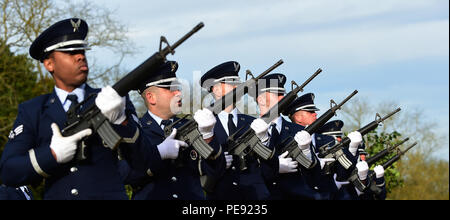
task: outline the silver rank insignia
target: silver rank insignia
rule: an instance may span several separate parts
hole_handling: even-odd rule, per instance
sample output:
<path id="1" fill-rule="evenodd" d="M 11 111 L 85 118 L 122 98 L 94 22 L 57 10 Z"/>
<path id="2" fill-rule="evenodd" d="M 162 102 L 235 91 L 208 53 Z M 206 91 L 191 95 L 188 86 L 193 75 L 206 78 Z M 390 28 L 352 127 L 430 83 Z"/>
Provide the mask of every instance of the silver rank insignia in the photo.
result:
<path id="1" fill-rule="evenodd" d="M 278 76 L 279 81 L 282 82 L 284 81 L 284 76 L 280 76 L 282 75 Z"/>
<path id="2" fill-rule="evenodd" d="M 190 156 L 192 160 L 196 160 L 198 158 L 198 154 L 197 151 L 193 150 L 191 150 L 190 155 Z"/>
<path id="3" fill-rule="evenodd" d="M 81 24 L 81 20 L 79 18 L 77 22 L 75 22 L 71 19 L 70 21 L 73 28 L 73 32 L 74 32 L 78 31 L 78 27 L 79 28 Z"/>
<path id="4" fill-rule="evenodd" d="M 12 129 L 8 137 L 9 139 L 13 139 L 23 132 L 23 125 L 19 125 L 18 127 L 13 130 Z"/>

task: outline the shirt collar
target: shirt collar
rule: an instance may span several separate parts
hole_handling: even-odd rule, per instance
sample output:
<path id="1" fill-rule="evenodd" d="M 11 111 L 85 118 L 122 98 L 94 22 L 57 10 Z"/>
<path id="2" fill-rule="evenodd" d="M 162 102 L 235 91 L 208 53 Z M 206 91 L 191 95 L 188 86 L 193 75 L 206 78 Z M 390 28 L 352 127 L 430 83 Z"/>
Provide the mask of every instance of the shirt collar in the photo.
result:
<path id="1" fill-rule="evenodd" d="M 85 94 L 85 90 L 86 84 L 82 84 L 82 85 L 78 87 L 70 93 L 55 86 L 55 91 L 61 103 L 64 105 L 66 101 L 66 99 L 69 94 L 73 94 L 77 95 L 78 102 L 82 102 L 84 99 Z"/>
<path id="2" fill-rule="evenodd" d="M 226 120 L 226 121 L 228 120 L 228 116 L 229 114 L 233 114 L 233 121 L 235 121 L 236 123 L 237 119 L 237 115 L 238 113 L 236 108 L 234 109 L 229 113 L 224 111 L 221 111 L 218 115 L 218 117 L 222 119 L 222 118 Z"/>
<path id="3" fill-rule="evenodd" d="M 148 110 L 149 115 L 156 121 L 159 126 L 161 126 L 161 123 L 163 119 L 157 116 L 150 111 Z"/>
<path id="4" fill-rule="evenodd" d="M 275 120 L 270 123 L 270 126 L 272 126 L 272 124 L 276 124 L 276 129 L 277 129 L 279 133 L 281 133 L 282 123 L 283 123 L 282 118 L 280 115 L 279 117 L 275 119 Z M 269 129 L 270 134 L 271 133 L 271 129 Z"/>
<path id="5" fill-rule="evenodd" d="M 238 119 L 238 112 L 237 108 L 234 108 L 230 113 L 223 111 L 221 111 L 218 115 L 219 121 L 221 122 L 222 126 L 225 130 L 228 135 L 231 135 L 229 134 L 228 133 L 228 115 L 231 114 L 233 115 L 233 122 L 237 127 Z"/>

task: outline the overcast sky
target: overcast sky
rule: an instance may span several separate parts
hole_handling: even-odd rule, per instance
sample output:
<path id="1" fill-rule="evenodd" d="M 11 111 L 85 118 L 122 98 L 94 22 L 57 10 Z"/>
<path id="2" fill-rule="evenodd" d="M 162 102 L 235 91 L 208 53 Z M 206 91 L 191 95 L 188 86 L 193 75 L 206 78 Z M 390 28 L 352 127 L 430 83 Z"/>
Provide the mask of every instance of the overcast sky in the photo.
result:
<path id="1" fill-rule="evenodd" d="M 259 1 L 254 0 L 240 1 L 202 1 L 97 0 L 93 2 L 115 11 L 117 18 L 130 29 L 127 34 L 137 47 L 136 55 L 125 60 L 126 66 L 130 70 L 138 65 L 155 52 L 159 45 L 159 36 L 164 35 L 172 44 L 200 22 L 204 22 L 205 27 L 178 48 L 175 55 L 167 58 L 179 62 L 178 77 L 197 83 L 199 79 L 193 77 L 194 70 L 204 73 L 216 65 L 229 60 L 238 61 L 241 65 L 241 77 L 244 77 L 245 70 L 249 69 L 255 73 L 260 73 L 280 59 L 284 59 L 284 64 L 275 71 L 286 74 L 289 81 L 294 80 L 301 83 L 319 68 L 323 69 L 322 73 L 305 88 L 305 92 L 314 92 L 316 96 L 316 105 L 323 110 L 329 109 L 329 99 L 340 101 L 354 90 L 358 89 L 357 97 L 366 98 L 375 104 L 385 101 L 393 101 L 399 103 L 402 109 L 421 109 L 425 112 L 426 120 L 436 121 L 439 125 L 437 132 L 447 135 L 447 145 L 442 157 L 448 160 L 449 102 L 449 0 L 382 0 L 372 1 L 350 0 L 297 0 Z M 102 55 L 106 63 L 111 54 Z"/>

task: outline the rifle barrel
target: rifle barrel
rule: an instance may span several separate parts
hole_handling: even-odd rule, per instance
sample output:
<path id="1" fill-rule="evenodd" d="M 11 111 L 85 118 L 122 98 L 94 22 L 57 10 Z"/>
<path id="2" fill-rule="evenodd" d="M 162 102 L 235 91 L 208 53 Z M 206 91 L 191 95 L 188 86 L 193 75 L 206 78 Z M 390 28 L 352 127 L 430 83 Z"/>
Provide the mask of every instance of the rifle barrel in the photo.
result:
<path id="1" fill-rule="evenodd" d="M 396 155 L 394 156 L 385 163 L 382 165 L 384 169 L 386 169 L 391 166 L 391 165 L 397 161 L 409 150 L 417 144 L 417 142 L 415 142 L 403 151 L 401 151 Z"/>
<path id="2" fill-rule="evenodd" d="M 319 74 L 323 71 L 322 70 L 320 67 L 316 72 L 305 81 L 302 85 L 298 87 L 299 91 L 295 93 L 302 92 L 304 87 L 311 81 Z"/>
<path id="3" fill-rule="evenodd" d="M 202 22 L 201 22 L 192 30 L 171 46 L 167 46 L 161 51 L 156 52 L 150 57 L 117 82 L 112 86 L 115 91 L 122 97 L 128 94 L 129 91 L 138 89 L 138 86 L 157 70 L 165 61 L 165 57 L 169 52 L 174 53 L 174 49 L 177 47 L 196 32 L 204 26 Z"/>
<path id="4" fill-rule="evenodd" d="M 340 103 L 336 106 L 335 105 L 335 109 L 340 109 L 342 106 L 344 104 L 355 95 L 358 93 L 358 90 L 354 90 L 353 92 Z"/>
<path id="5" fill-rule="evenodd" d="M 202 22 L 201 22 L 195 26 L 191 31 L 186 34 L 180 39 L 170 46 L 171 47 L 167 46 L 162 52 L 162 55 L 165 56 L 176 48 L 181 44 L 195 33 L 200 30 L 200 29 L 204 27 L 204 23 Z"/>
<path id="6" fill-rule="evenodd" d="M 408 137 L 395 145 L 391 147 L 389 147 L 379 152 L 371 157 L 366 159 L 366 161 L 369 165 L 369 166 L 373 164 L 383 157 L 384 157 L 390 153 L 390 152 L 398 147 L 404 143 L 409 140 L 409 137 Z"/>
<path id="7" fill-rule="evenodd" d="M 379 121 L 381 122 L 385 120 L 401 110 L 401 108 L 398 108 L 392 112 L 388 114 Z"/>

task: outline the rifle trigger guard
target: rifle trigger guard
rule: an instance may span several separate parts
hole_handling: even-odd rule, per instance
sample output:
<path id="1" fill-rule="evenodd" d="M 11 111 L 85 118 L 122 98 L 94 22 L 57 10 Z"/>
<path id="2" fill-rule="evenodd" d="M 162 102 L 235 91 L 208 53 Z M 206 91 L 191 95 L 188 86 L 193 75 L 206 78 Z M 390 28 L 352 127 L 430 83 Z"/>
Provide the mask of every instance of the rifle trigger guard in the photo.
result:
<path id="1" fill-rule="evenodd" d="M 173 56 L 175 52 L 176 51 L 172 50 L 172 48 L 167 40 L 164 36 L 161 36 L 160 41 L 159 50 L 160 54 L 162 51 L 162 44 L 165 43 L 169 49 L 169 54 L 170 52 Z"/>

